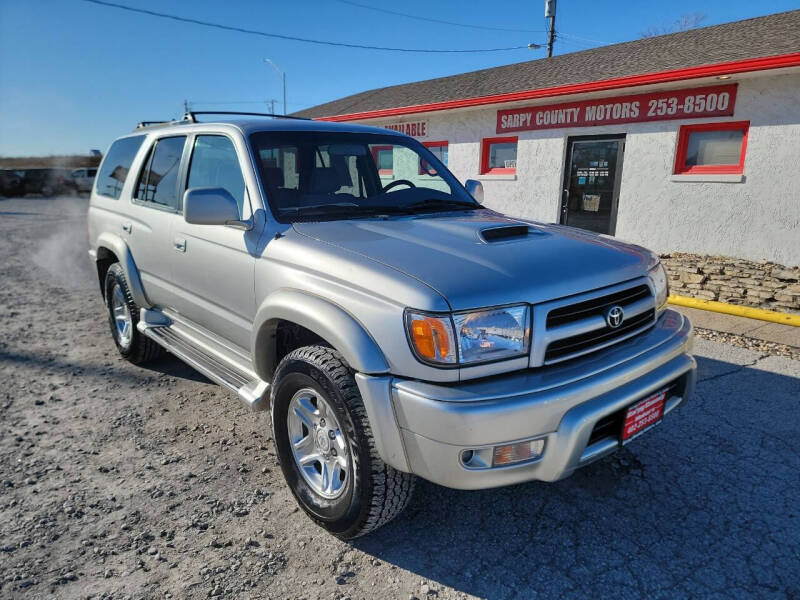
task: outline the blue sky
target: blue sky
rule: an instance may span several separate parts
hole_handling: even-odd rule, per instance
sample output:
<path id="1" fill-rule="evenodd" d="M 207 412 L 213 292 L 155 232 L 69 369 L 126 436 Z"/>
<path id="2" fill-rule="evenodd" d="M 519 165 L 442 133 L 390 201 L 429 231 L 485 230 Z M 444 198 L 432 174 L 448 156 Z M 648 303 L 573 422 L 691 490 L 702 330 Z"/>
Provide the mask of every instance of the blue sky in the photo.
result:
<path id="1" fill-rule="evenodd" d="M 327 47 L 216 30 L 95 5 L 78 0 L 0 0 L 0 156 L 85 153 L 91 148 L 105 149 L 116 136 L 128 132 L 140 120 L 157 120 L 180 117 L 185 98 L 194 108 L 263 111 L 267 104 L 246 103 L 281 98 L 280 76 L 262 60 L 267 56 L 287 73 L 288 109 L 292 111 L 363 90 L 543 57 L 544 50 L 523 50 L 478 54 L 406 54 Z M 248 1 L 116 0 L 121 4 L 231 25 L 310 38 L 385 46 L 439 48 L 479 48 L 515 46 L 546 41 L 543 0 L 508 0 L 497 2 L 453 0 L 405 2 L 358 0 L 364 4 L 402 12 L 414 12 L 430 18 L 502 28 L 538 30 L 542 33 L 476 30 L 420 21 L 352 6 L 338 0 Z M 649 26 L 667 26 L 684 14 L 701 11 L 707 15 L 704 24 L 710 25 L 798 8 L 797 0 L 632 1 L 558 0 L 557 30 L 566 36 L 556 43 L 557 55 L 602 44 L 635 39 Z"/>

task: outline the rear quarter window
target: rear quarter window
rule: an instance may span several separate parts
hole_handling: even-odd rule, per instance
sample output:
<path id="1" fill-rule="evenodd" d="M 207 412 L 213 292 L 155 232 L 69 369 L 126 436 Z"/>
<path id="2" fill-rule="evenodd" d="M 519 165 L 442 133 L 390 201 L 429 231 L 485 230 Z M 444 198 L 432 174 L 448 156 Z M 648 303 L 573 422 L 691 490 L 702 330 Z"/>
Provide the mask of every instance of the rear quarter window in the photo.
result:
<path id="1" fill-rule="evenodd" d="M 120 139 L 113 143 L 104 159 L 96 178 L 95 189 L 96 194 L 115 199 L 119 199 L 123 187 L 128 175 L 133 159 L 141 146 L 145 136 L 133 136 Z"/>

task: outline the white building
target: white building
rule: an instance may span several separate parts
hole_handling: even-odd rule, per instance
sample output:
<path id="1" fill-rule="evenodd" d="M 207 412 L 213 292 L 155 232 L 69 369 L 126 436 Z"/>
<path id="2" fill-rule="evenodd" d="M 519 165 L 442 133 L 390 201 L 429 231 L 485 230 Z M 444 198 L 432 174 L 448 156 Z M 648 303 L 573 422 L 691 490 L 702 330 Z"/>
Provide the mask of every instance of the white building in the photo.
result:
<path id="1" fill-rule="evenodd" d="M 774 261 L 788 266 L 800 265 L 800 11 L 796 11 L 431 80 L 373 90 L 301 111 L 300 116 L 377 125 L 405 131 L 433 149 L 462 181 L 471 178 L 483 181 L 486 205 L 514 216 L 573 225 L 612 234 L 661 252 L 681 252 Z M 391 156 L 382 157 L 382 176 L 391 179 Z"/>

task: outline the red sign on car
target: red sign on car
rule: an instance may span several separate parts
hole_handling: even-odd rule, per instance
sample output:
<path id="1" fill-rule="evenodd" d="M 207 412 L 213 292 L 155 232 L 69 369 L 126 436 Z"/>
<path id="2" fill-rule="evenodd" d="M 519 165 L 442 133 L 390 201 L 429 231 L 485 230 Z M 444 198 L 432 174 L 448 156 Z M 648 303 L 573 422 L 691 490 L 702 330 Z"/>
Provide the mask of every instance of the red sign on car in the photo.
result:
<path id="1" fill-rule="evenodd" d="M 623 443 L 632 439 L 661 421 L 663 417 L 667 390 L 663 390 L 637 403 L 628 409 L 623 427 L 622 438 Z"/>
<path id="2" fill-rule="evenodd" d="M 565 103 L 500 110 L 497 114 L 496 133 L 556 128 L 579 127 L 688 118 L 730 116 L 734 114 L 737 84 L 722 85 L 621 96 Z"/>

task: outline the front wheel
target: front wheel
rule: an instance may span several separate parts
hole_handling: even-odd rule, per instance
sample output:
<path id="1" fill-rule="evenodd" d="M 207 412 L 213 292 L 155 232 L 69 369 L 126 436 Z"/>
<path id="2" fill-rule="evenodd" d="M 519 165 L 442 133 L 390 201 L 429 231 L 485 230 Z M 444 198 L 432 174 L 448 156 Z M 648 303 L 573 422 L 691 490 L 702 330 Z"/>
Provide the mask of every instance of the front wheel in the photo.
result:
<path id="1" fill-rule="evenodd" d="M 363 535 L 383 525 L 403 511 L 411 496 L 414 485 L 414 476 L 397 470 L 384 463 L 378 455 L 364 406 L 352 373 L 338 352 L 325 346 L 308 346 L 294 351 L 285 357 L 276 370 L 272 392 L 271 420 L 276 449 L 284 476 L 299 504 L 314 521 L 338 537 L 348 539 Z"/>

